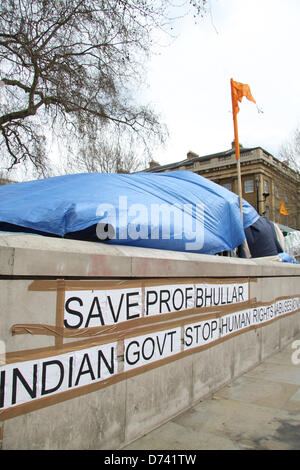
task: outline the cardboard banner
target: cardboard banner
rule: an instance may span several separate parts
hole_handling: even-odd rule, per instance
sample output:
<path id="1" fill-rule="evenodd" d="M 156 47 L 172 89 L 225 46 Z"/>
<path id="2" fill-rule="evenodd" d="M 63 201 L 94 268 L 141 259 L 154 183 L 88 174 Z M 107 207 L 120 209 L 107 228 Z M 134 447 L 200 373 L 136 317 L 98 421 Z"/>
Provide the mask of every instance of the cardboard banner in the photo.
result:
<path id="1" fill-rule="evenodd" d="M 196 314 L 202 312 L 216 311 L 230 305 L 249 303 L 250 296 L 250 283 L 248 279 L 224 279 L 200 281 L 199 279 L 192 279 L 188 282 L 184 279 L 171 280 L 166 280 L 84 281 L 36 281 L 30 286 L 30 290 L 57 290 L 57 302 L 56 325 L 45 325 L 21 324 L 13 325 L 12 334 L 38 334 L 55 336 L 57 346 L 61 345 L 63 337 L 69 338 L 93 336 L 108 332 L 111 325 L 117 327 L 114 332 L 140 325 L 147 325 L 169 319 L 176 318 L 180 315 Z"/>
<path id="2" fill-rule="evenodd" d="M 99 344 L 99 339 L 95 338 L 93 344 L 80 341 L 34 351 L 22 351 L 7 354 L 7 362 L 0 367 L 0 421 L 61 401 L 91 392 L 138 374 L 196 352 L 254 328 L 263 326 L 300 310 L 300 296 L 278 298 L 267 304 L 256 304 L 240 311 L 238 303 L 234 310 L 208 314 L 184 317 L 160 324 L 153 324 L 142 335 L 138 329 L 128 330 L 121 340 Z"/>
<path id="3" fill-rule="evenodd" d="M 280 299 L 268 305 L 259 305 L 242 311 L 234 312 L 224 315 L 220 319 L 220 336 L 224 337 L 228 335 L 248 329 L 251 327 L 256 327 L 261 326 L 282 316 L 295 312 L 300 309 L 300 297 L 295 297 L 293 298 L 288 298 Z"/>
<path id="4" fill-rule="evenodd" d="M 100 347 L 96 346 L 51 357 L 47 357 L 40 359 L 33 359 L 15 363 L 9 364 L 0 368 L 0 410 L 5 409 L 45 397 L 51 394 L 61 393 L 72 389 L 78 387 L 86 386 L 92 383 L 103 380 L 117 373 L 116 361 L 117 363 L 116 343 L 110 343 Z"/>
<path id="5" fill-rule="evenodd" d="M 180 327 L 172 329 L 161 331 L 131 338 L 124 340 L 124 370 L 127 371 L 154 362 L 159 361 L 160 359 L 172 356 L 181 352 L 181 328 Z"/>

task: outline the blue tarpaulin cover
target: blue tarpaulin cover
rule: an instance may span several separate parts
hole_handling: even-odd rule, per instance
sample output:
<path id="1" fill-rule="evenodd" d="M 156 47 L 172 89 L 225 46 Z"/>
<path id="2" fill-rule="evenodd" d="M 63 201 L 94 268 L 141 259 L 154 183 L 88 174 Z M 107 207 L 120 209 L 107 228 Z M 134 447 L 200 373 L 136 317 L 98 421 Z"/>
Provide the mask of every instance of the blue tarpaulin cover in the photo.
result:
<path id="1" fill-rule="evenodd" d="M 245 240 L 244 228 L 253 224 L 259 216 L 251 205 L 243 200 L 243 223 L 241 217 L 238 196 L 225 188 L 197 174 L 185 170 L 166 173 L 108 174 L 96 173 L 87 173 L 67 175 L 32 181 L 5 185 L 0 187 L 0 231 L 14 231 L 86 240 L 104 240 L 109 237 L 106 243 L 139 246 L 152 248 L 213 254 L 235 248 Z"/>
<path id="2" fill-rule="evenodd" d="M 287 253 L 285 252 L 281 252 L 283 253 L 279 253 L 278 255 L 282 261 L 283 262 L 291 263 L 295 264 L 299 264 L 299 262 L 293 257 Z"/>

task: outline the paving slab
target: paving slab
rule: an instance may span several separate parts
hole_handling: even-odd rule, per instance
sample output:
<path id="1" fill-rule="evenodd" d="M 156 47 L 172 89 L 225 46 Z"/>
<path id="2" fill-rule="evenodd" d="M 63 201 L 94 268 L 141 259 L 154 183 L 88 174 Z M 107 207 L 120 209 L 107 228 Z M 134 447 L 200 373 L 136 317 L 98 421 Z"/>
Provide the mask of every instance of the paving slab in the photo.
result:
<path id="1" fill-rule="evenodd" d="M 243 376 L 235 380 L 233 384 L 223 388 L 214 396 L 221 398 L 240 401 L 238 402 L 246 403 L 278 409 L 282 409 L 288 411 L 293 411 L 294 408 L 297 413 L 299 410 L 299 403 L 294 403 L 297 398 L 297 393 L 300 389 L 297 385 L 281 382 L 269 381 L 271 380 L 262 381 L 253 377 Z"/>
<path id="2" fill-rule="evenodd" d="M 291 343 L 281 351 L 269 357 L 263 362 L 221 389 L 208 398 L 200 402 L 163 425 L 123 448 L 127 450 L 153 450 L 157 449 L 172 450 L 275 450 L 300 450 L 300 364 L 295 364 L 292 360 L 293 349 Z"/>
<path id="3" fill-rule="evenodd" d="M 176 450 L 180 449 L 191 450 L 199 449 L 199 442 L 201 442 L 202 448 L 208 449 L 212 449 L 216 446 L 221 450 L 238 450 L 238 445 L 232 440 L 222 435 L 217 436 L 211 433 L 195 429 L 190 426 L 186 426 L 174 420 L 171 420 L 154 431 L 145 435 L 143 438 L 139 439 L 134 443 L 126 447 L 125 450 L 166 450 Z"/>

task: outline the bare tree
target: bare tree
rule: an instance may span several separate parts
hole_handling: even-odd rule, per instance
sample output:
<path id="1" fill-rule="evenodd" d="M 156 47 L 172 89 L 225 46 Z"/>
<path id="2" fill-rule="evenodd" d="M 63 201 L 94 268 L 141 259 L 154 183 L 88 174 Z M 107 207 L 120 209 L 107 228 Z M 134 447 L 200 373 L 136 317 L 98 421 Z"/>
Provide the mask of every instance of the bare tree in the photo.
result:
<path id="1" fill-rule="evenodd" d="M 286 163 L 290 168 L 299 173 L 300 173 L 300 129 L 296 128 L 290 139 L 289 139 L 283 144 L 281 146 L 278 153 L 279 159 Z"/>
<path id="2" fill-rule="evenodd" d="M 29 161 L 39 173 L 45 174 L 48 166 L 46 150 L 47 138 L 50 132 L 66 143 L 66 151 L 78 151 L 81 142 L 101 142 L 104 135 L 119 133 L 126 129 L 145 146 L 154 137 L 164 140 L 164 129 L 154 111 L 136 102 L 133 92 L 142 81 L 143 61 L 151 48 L 153 29 L 166 25 L 168 18 L 168 0 L 5 0 L 0 3 L 0 58 L 2 86 L 0 90 L 0 147 L 4 165 L 10 168 L 21 162 Z M 186 3 L 192 6 L 199 14 L 207 0 L 190 0 Z"/>
<path id="3" fill-rule="evenodd" d="M 100 142 L 98 141 L 89 142 L 81 145 L 80 150 L 76 157 L 69 155 L 65 162 L 63 164 L 63 173 L 84 172 L 119 173 L 132 173 L 148 167 L 150 157 L 146 154 L 144 158 L 138 156 L 137 148 L 132 140 L 125 142 L 111 138 Z"/>

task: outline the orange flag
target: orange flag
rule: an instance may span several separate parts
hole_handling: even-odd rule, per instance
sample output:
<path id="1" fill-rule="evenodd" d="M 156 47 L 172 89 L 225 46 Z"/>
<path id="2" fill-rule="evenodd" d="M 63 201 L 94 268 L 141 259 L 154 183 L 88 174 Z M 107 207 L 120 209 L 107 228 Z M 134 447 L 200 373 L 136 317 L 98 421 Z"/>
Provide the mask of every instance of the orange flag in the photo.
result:
<path id="1" fill-rule="evenodd" d="M 236 82 L 232 79 L 231 78 L 232 90 L 232 99 L 233 111 L 235 115 L 239 112 L 239 107 L 238 102 L 241 102 L 244 95 L 248 100 L 249 100 L 255 103 L 257 103 L 256 102 L 251 93 L 249 85 L 237 82 Z"/>
<path id="2" fill-rule="evenodd" d="M 289 214 L 286 209 L 284 205 L 283 201 L 281 201 L 280 212 L 281 214 L 285 215 L 289 215 Z"/>

